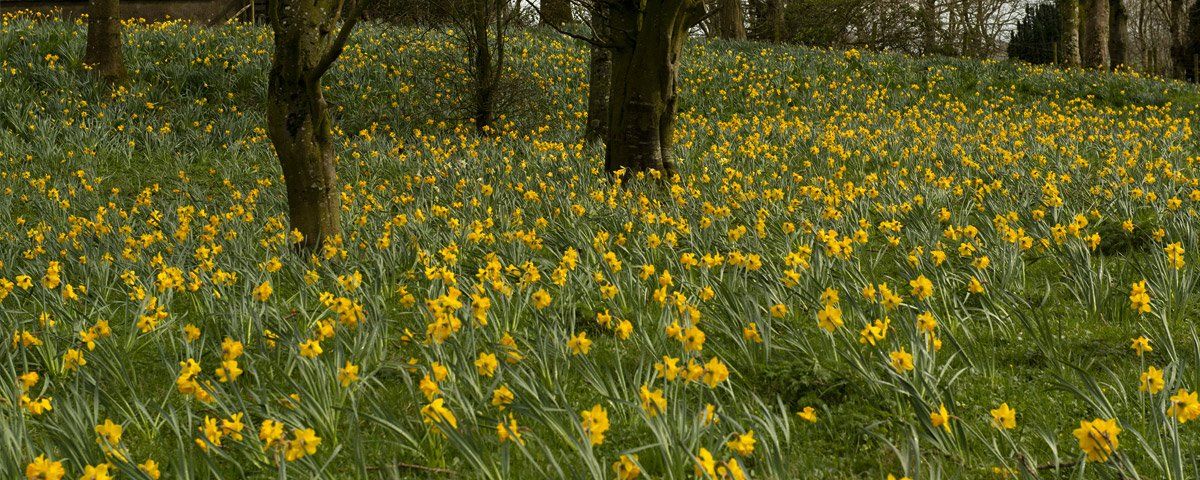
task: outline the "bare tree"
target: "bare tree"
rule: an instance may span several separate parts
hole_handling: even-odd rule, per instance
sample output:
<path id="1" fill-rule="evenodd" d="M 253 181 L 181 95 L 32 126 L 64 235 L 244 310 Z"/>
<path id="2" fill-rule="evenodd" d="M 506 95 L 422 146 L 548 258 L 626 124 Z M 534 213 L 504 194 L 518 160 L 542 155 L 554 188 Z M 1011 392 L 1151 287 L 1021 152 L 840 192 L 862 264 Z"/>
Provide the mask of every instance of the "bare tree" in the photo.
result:
<path id="1" fill-rule="evenodd" d="M 748 37 L 757 40 L 771 42 L 780 42 L 785 40 L 787 30 L 786 13 L 787 5 L 784 0 L 746 0 L 745 9 L 749 22 Z M 835 3 L 821 0 L 818 5 L 811 5 L 806 3 L 807 0 L 793 0 L 798 6 L 806 12 L 805 19 L 813 18 L 821 13 L 810 7 L 823 6 Z M 712 3 L 720 8 L 720 0 Z"/>
<path id="2" fill-rule="evenodd" d="M 938 44 L 938 32 L 941 20 L 937 10 L 937 4 L 936 0 L 919 0 L 918 5 L 918 12 L 921 35 L 921 47 L 922 53 L 929 54 L 937 52 L 941 50 Z"/>
<path id="3" fill-rule="evenodd" d="M 1177 49 L 1180 43 L 1172 38 L 1174 34 L 1186 35 L 1187 26 L 1171 26 L 1172 19 L 1181 17 L 1171 13 L 1172 0 L 1123 0 L 1130 21 L 1128 25 L 1128 41 L 1126 45 L 1127 66 L 1152 74 L 1173 76 L 1182 74 L 1182 70 L 1176 67 L 1176 59 L 1182 59 Z"/>
<path id="4" fill-rule="evenodd" d="M 125 79 L 126 73 L 122 48 L 119 6 L 119 0 L 91 0 L 88 11 L 87 41 L 83 61 L 84 65 L 88 67 L 100 78 L 109 83 L 119 83 Z"/>
<path id="5" fill-rule="evenodd" d="M 460 113 L 471 120 L 479 133 L 487 135 L 497 133 L 495 122 L 501 111 L 525 92 L 516 92 L 524 88 L 513 83 L 506 61 L 507 47 L 506 39 L 511 27 L 521 17 L 521 11 L 517 4 L 508 0 L 452 0 L 441 4 L 438 8 L 440 14 L 456 27 L 454 37 L 462 49 L 450 55 L 467 60 L 464 66 L 470 81 L 466 87 L 469 91 Z M 535 6 L 545 24 L 557 29 L 562 25 L 549 20 L 552 16 Z"/>
<path id="6" fill-rule="evenodd" d="M 489 134 L 495 131 L 493 124 L 496 116 L 496 106 L 501 80 L 505 67 L 505 40 L 508 24 L 516 14 L 515 9 L 510 9 L 507 0 L 468 0 L 470 11 L 467 16 L 469 25 L 465 32 L 469 55 L 469 71 L 472 77 L 475 97 L 473 108 L 473 118 L 476 128 L 482 133 Z M 569 4 L 567 4 L 567 20 L 569 20 Z"/>
<path id="7" fill-rule="evenodd" d="M 817 46 L 858 47 L 898 51 L 913 54 L 930 54 L 993 57 L 1005 51 L 1006 41 L 1025 14 L 1022 5 L 1030 0 L 791 0 L 785 30 L 789 41 Z M 761 16 L 762 0 L 749 0 L 754 36 L 763 39 L 761 25 L 757 20 Z"/>
<path id="8" fill-rule="evenodd" d="M 331 238 L 340 234 L 340 214 L 341 206 L 333 149 L 333 141 L 321 79 L 341 54 L 367 0 L 350 0 L 353 5 L 343 5 L 342 0 L 270 0 L 270 21 L 274 34 L 274 52 L 270 69 L 267 97 L 268 135 L 280 160 L 285 180 L 291 228 L 304 236 L 299 246 L 306 248 L 317 248 Z"/>

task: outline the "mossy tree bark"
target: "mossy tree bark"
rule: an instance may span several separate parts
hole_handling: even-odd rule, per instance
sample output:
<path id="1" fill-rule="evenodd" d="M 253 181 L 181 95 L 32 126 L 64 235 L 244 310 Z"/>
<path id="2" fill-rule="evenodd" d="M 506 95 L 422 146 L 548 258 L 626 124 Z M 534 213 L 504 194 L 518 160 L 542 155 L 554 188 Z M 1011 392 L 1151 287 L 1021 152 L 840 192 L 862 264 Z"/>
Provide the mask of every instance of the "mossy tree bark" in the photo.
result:
<path id="1" fill-rule="evenodd" d="M 271 25 L 274 31 L 274 53 L 269 75 L 267 107 L 268 133 L 282 167 L 286 186 L 290 227 L 304 236 L 298 247 L 309 249 L 317 248 L 333 237 L 340 234 L 340 217 L 341 207 L 331 129 L 321 83 L 322 77 L 342 52 L 354 24 L 361 14 L 365 1 L 359 0 L 353 7 L 343 6 L 340 0 L 272 0 L 270 4 Z M 340 30 L 335 27 L 342 21 Z"/>
<path id="2" fill-rule="evenodd" d="M 1062 21 L 1062 30 L 1063 34 L 1061 42 L 1062 61 L 1065 65 L 1077 67 L 1082 63 L 1080 48 L 1079 0 L 1057 0 L 1056 4 L 1059 10 Z"/>
<path id="3" fill-rule="evenodd" d="M 83 61 L 84 65 L 100 78 L 109 84 L 122 82 L 127 77 L 122 48 L 119 6 L 119 0 L 91 0 L 89 4 L 88 15 L 87 39 Z"/>
<path id="4" fill-rule="evenodd" d="M 705 18 L 704 3 L 698 0 L 617 0 L 609 3 L 612 58 L 605 170 L 612 173 L 621 170 L 633 172 L 658 171 L 668 178 L 675 173 L 672 153 L 677 96 L 676 87 L 680 54 L 690 29 Z"/>

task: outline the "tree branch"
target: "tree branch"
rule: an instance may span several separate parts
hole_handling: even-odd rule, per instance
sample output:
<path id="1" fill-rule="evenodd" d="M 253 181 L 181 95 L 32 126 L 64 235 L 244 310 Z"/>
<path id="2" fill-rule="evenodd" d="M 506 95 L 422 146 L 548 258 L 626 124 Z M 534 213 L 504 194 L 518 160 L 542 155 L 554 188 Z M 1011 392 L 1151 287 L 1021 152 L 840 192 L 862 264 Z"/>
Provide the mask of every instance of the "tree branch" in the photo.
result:
<path id="1" fill-rule="evenodd" d="M 320 78 L 332 65 L 342 53 L 355 25 L 361 17 L 366 7 L 370 0 L 356 0 L 351 10 L 350 15 L 343 19 L 343 24 L 336 37 L 318 63 L 312 72 L 313 78 Z"/>
<path id="2" fill-rule="evenodd" d="M 568 37 L 583 41 L 598 48 L 604 48 L 611 49 L 619 47 L 619 45 L 603 41 L 595 37 L 595 27 L 592 28 L 593 36 L 586 36 L 565 30 L 558 26 L 551 23 L 545 24 L 549 26 L 557 32 Z M 535 5 L 533 0 L 529 0 L 529 4 L 541 17 L 542 13 L 539 6 Z"/>
<path id="3" fill-rule="evenodd" d="M 711 10 L 705 11 L 706 8 L 703 2 L 697 1 L 685 12 L 685 25 L 688 30 L 702 23 L 722 11 L 723 5 L 719 5 Z"/>

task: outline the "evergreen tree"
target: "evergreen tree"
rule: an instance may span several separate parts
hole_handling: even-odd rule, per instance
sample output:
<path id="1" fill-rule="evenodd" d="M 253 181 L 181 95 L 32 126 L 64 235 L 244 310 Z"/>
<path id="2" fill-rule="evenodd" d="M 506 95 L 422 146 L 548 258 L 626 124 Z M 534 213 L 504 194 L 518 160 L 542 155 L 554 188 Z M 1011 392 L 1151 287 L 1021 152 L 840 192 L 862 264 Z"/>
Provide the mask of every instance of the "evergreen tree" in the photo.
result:
<path id="1" fill-rule="evenodd" d="M 1026 7 L 1026 14 L 1023 20 L 1019 23 L 1008 44 L 1007 51 L 1009 58 L 1022 60 L 1030 63 L 1039 64 L 1052 63 L 1055 59 L 1054 47 L 1062 40 L 1062 23 L 1059 10 L 1052 4 L 1037 4 Z"/>

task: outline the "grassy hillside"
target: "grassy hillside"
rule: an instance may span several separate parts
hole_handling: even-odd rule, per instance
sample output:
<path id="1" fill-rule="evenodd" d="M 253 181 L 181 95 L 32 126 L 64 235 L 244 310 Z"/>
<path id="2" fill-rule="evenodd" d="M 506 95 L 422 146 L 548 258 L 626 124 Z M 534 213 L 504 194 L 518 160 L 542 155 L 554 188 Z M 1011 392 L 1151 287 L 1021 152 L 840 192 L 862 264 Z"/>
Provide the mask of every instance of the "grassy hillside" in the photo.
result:
<path id="1" fill-rule="evenodd" d="M 282 179 L 265 132 L 263 105 L 271 32 L 255 25 L 201 29 L 178 23 L 128 25 L 126 44 L 132 80 L 118 92 L 95 87 L 82 71 L 83 25 L 13 15 L 0 28 L 0 333 L 12 340 L 0 344 L 0 477 L 13 478 L 59 460 L 69 479 L 105 463 L 121 478 L 145 478 L 156 468 L 166 478 L 485 478 L 829 478 L 1194 478 L 1200 475 L 1200 400 L 1200 338 L 1196 334 L 1200 184 L 1193 119 L 1200 92 L 1191 85 L 1120 74 L 1045 69 L 1012 64 L 696 40 L 684 54 L 678 148 L 681 177 L 665 184 L 637 178 L 620 187 L 601 174 L 602 149 L 583 144 L 587 49 L 545 30 L 513 34 L 514 92 L 501 134 L 480 138 L 461 117 L 465 81 L 451 33 L 364 25 L 325 83 L 335 114 L 346 226 L 342 241 L 308 257 L 288 248 Z M 1153 350 L 1136 351 L 1141 336 Z"/>

